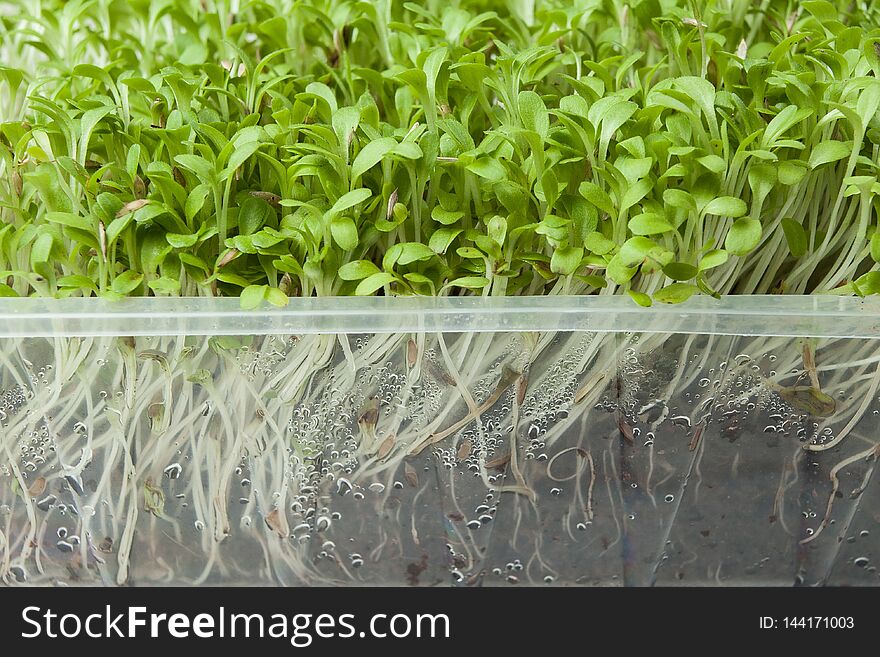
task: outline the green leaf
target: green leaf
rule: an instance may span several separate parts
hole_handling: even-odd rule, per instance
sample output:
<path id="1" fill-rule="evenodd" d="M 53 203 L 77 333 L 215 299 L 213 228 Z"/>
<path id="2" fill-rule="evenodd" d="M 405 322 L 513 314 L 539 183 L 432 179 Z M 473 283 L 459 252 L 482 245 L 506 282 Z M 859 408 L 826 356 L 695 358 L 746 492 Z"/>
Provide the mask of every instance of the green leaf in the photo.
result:
<path id="1" fill-rule="evenodd" d="M 486 256 L 482 252 L 475 248 L 471 247 L 460 247 L 456 249 L 456 254 L 461 257 L 465 259 L 482 259 Z"/>
<path id="2" fill-rule="evenodd" d="M 824 164 L 831 163 L 847 157 L 852 153 L 852 145 L 846 142 L 834 141 L 824 141 L 816 145 L 812 150 L 809 157 L 808 164 L 808 169 L 814 169 Z"/>
<path id="3" fill-rule="evenodd" d="M 462 229 L 454 228 L 442 228 L 435 231 L 430 237 L 428 245 L 433 252 L 439 254 L 444 254 L 457 236 L 462 233 Z"/>
<path id="4" fill-rule="evenodd" d="M 173 278 L 167 276 L 163 276 L 148 282 L 148 286 L 152 291 L 158 295 L 165 295 L 170 296 L 179 294 L 180 290 L 180 282 Z"/>
<path id="5" fill-rule="evenodd" d="M 629 220 L 628 225 L 631 232 L 635 235 L 642 235 L 644 236 L 664 233 L 675 229 L 673 226 L 667 222 L 663 216 L 657 213 L 644 213 L 634 216 Z"/>
<path id="6" fill-rule="evenodd" d="M 186 234 L 166 233 L 166 239 L 170 245 L 175 248 L 188 248 L 197 243 L 199 237 L 198 234 Z"/>
<path id="7" fill-rule="evenodd" d="M 729 254 L 723 250 L 711 250 L 704 254 L 701 259 L 699 265 L 699 270 L 703 271 L 723 265 L 729 260 Z"/>
<path id="8" fill-rule="evenodd" d="M 728 196 L 723 196 L 712 200 L 704 206 L 702 214 L 706 215 L 709 214 L 736 218 L 745 215 L 748 210 L 747 205 L 740 199 Z"/>
<path id="9" fill-rule="evenodd" d="M 487 232 L 488 236 L 499 246 L 503 246 L 507 232 L 507 220 L 503 217 L 499 215 L 494 215 L 486 222 Z"/>
<path id="10" fill-rule="evenodd" d="M 292 255 L 283 255 L 282 257 L 273 261 L 272 263 L 275 268 L 282 272 L 290 273 L 299 276 L 304 276 L 304 271 L 302 266 Z"/>
<path id="11" fill-rule="evenodd" d="M 224 171 L 224 178 L 231 174 L 241 166 L 259 149 L 262 144 L 257 141 L 246 141 L 246 142 L 236 145 Z"/>
<path id="12" fill-rule="evenodd" d="M 240 297 L 240 307 L 245 310 L 252 310 L 261 306 L 267 295 L 269 289 L 269 285 L 249 285 L 242 290 Z"/>
<path id="13" fill-rule="evenodd" d="M 790 218 L 782 218 L 781 224 L 790 251 L 794 257 L 801 257 L 807 252 L 808 244 L 806 233 L 802 225 L 796 221 Z"/>
<path id="14" fill-rule="evenodd" d="M 334 215 L 340 213 L 365 201 L 372 196 L 372 190 L 365 188 L 359 188 L 348 192 L 341 196 L 334 204 L 329 211 L 329 214 Z"/>
<path id="15" fill-rule="evenodd" d="M 432 295 L 435 294 L 435 286 L 433 280 L 422 274 L 415 272 L 411 272 L 404 275 L 404 279 L 417 285 L 426 285 L 430 290 Z"/>
<path id="16" fill-rule="evenodd" d="M 854 291 L 860 296 L 865 296 L 880 293 L 880 272 L 872 271 L 866 273 L 851 283 L 854 289 Z"/>
<path id="17" fill-rule="evenodd" d="M 716 299 L 721 299 L 721 294 L 711 287 L 703 275 L 704 274 L 699 274 L 696 279 L 696 283 L 699 290 L 703 293 Z"/>
<path id="18" fill-rule="evenodd" d="M 94 230 L 93 221 L 89 218 L 83 217 L 77 214 L 66 212 L 49 212 L 45 214 L 45 219 L 50 222 L 59 224 L 80 230 L 91 232 Z"/>
<path id="19" fill-rule="evenodd" d="M 400 143 L 392 149 L 391 154 L 407 159 L 415 160 L 422 157 L 423 153 L 420 147 L 415 142 L 403 142 Z"/>
<path id="20" fill-rule="evenodd" d="M 208 195 L 211 191 L 211 186 L 207 183 L 201 183 L 192 189 L 187 197 L 185 204 L 185 214 L 187 222 L 191 223 L 195 217 L 204 205 Z"/>
<path id="21" fill-rule="evenodd" d="M 345 251 L 350 251 L 357 247 L 359 240 L 357 226 L 351 218 L 347 217 L 334 217 L 330 223 L 330 231 L 334 241 Z"/>
<path id="22" fill-rule="evenodd" d="M 50 261 L 52 248 L 54 243 L 53 237 L 51 233 L 46 232 L 41 234 L 34 242 L 31 248 L 30 258 L 32 263 L 46 263 Z"/>
<path id="23" fill-rule="evenodd" d="M 159 229 L 153 229 L 146 232 L 140 243 L 140 255 L 141 265 L 144 271 L 149 273 L 155 272 L 172 249 L 171 245 L 167 242 L 165 232 Z"/>
<path id="24" fill-rule="evenodd" d="M 427 260 L 435 256 L 434 251 L 425 244 L 414 242 L 408 243 L 401 243 L 396 246 L 401 247 L 400 254 L 395 261 L 401 265 L 407 265 L 417 261 Z"/>
<path id="25" fill-rule="evenodd" d="M 176 255 L 183 264 L 196 269 L 207 275 L 211 272 L 210 268 L 204 260 L 190 253 L 180 253 Z"/>
<path id="26" fill-rule="evenodd" d="M 137 77 L 130 77 L 126 78 L 121 78 L 118 82 L 136 91 L 145 92 L 150 94 L 154 94 L 156 90 L 153 84 L 149 81 L 143 78 Z"/>
<path id="27" fill-rule="evenodd" d="M 251 235 L 258 232 L 270 219 L 273 211 L 266 203 L 253 196 L 246 196 L 240 204 L 238 219 L 239 231 L 241 235 Z"/>
<path id="28" fill-rule="evenodd" d="M 133 180 L 136 176 L 140 158 L 141 150 L 141 145 L 136 143 L 131 146 L 128 152 L 126 159 L 126 170 L 130 178 Z"/>
<path id="29" fill-rule="evenodd" d="M 447 283 L 445 287 L 459 287 L 467 289 L 480 289 L 489 284 L 489 280 L 482 276 L 466 276 L 457 278 Z"/>
<path id="30" fill-rule="evenodd" d="M 780 161 L 777 170 L 777 178 L 779 182 L 785 185 L 794 185 L 800 182 L 807 175 L 807 168 L 806 163 L 798 160 Z"/>
<path id="31" fill-rule="evenodd" d="M 725 248 L 731 253 L 738 256 L 744 256 L 753 250 L 760 242 L 762 235 L 762 227 L 760 221 L 750 218 L 740 218 L 735 221 L 731 227 L 725 240 Z"/>
<path id="32" fill-rule="evenodd" d="M 240 275 L 227 271 L 222 271 L 217 274 L 216 278 L 220 282 L 231 284 L 243 288 L 250 286 L 250 281 Z M 187 254 L 181 254 L 181 259 Z"/>
<path id="33" fill-rule="evenodd" d="M 654 293 L 653 298 L 658 302 L 670 304 L 682 303 L 688 299 L 694 294 L 699 291 L 697 286 L 685 283 L 674 283 Z"/>
<path id="34" fill-rule="evenodd" d="M 606 274 L 608 278 L 619 285 L 626 285 L 633 277 L 639 268 L 627 266 L 623 261 L 619 255 L 616 255 L 607 263 Z"/>
<path id="35" fill-rule="evenodd" d="M 875 231 L 871 238 L 870 243 L 870 251 L 872 259 L 876 262 L 880 262 L 880 231 Z"/>
<path id="36" fill-rule="evenodd" d="M 113 278 L 111 286 L 112 291 L 122 295 L 127 295 L 138 287 L 142 282 L 144 277 L 141 273 L 129 270 Z"/>
<path id="37" fill-rule="evenodd" d="M 584 248 L 567 246 L 556 249 L 551 257 L 550 268 L 552 272 L 566 276 L 573 274 L 578 268 L 583 257 L 584 253 Z"/>
<path id="38" fill-rule="evenodd" d="M 491 181 L 503 181 L 506 177 L 506 172 L 503 166 L 497 159 L 485 156 L 483 156 L 467 166 L 467 170 L 481 177 Z"/>
<path id="39" fill-rule="evenodd" d="M 611 252 L 615 248 L 616 244 L 599 232 L 593 231 L 586 235 L 584 239 L 584 245 L 587 250 L 597 255 L 604 255 Z"/>
<path id="40" fill-rule="evenodd" d="M 378 163 L 399 144 L 395 139 L 386 137 L 377 139 L 366 144 L 356 156 L 352 165 L 351 176 L 353 180 L 357 179 Z"/>
<path id="41" fill-rule="evenodd" d="M 337 101 L 333 90 L 325 84 L 318 82 L 311 82 L 306 87 L 305 91 L 324 100 L 329 106 L 331 113 L 337 111 Z"/>
<path id="42" fill-rule="evenodd" d="M 580 183 L 579 189 L 579 193 L 591 203 L 610 216 L 617 215 L 610 196 L 603 190 L 595 184 L 587 181 Z"/>
<path id="43" fill-rule="evenodd" d="M 110 222 L 110 225 L 107 226 L 106 236 L 107 234 L 107 246 L 112 245 L 133 220 L 135 215 L 129 212 L 119 217 Z"/>
<path id="44" fill-rule="evenodd" d="M 384 286 L 397 279 L 393 274 L 386 272 L 380 272 L 369 276 L 363 280 L 357 287 L 355 291 L 355 295 L 364 296 L 373 294 Z"/>
<path id="45" fill-rule="evenodd" d="M 666 205 L 687 210 L 695 210 L 697 206 L 693 196 L 689 193 L 683 190 L 670 188 L 664 191 L 663 194 L 663 200 Z"/>
<path id="46" fill-rule="evenodd" d="M 627 240 L 621 247 L 618 255 L 622 263 L 627 266 L 632 266 L 642 262 L 653 251 L 659 246 L 649 238 L 637 236 Z"/>
<path id="47" fill-rule="evenodd" d="M 59 287 L 66 288 L 79 289 L 97 291 L 97 287 L 92 279 L 83 275 L 67 275 L 59 278 L 57 282 Z"/>
<path id="48" fill-rule="evenodd" d="M 646 307 L 652 306 L 652 300 L 650 296 L 645 294 L 631 289 L 627 291 L 630 296 L 635 302 L 641 306 Z"/>
<path id="49" fill-rule="evenodd" d="M 620 211 L 622 212 L 633 206 L 640 201 L 651 191 L 653 184 L 650 180 L 646 178 L 638 181 L 634 184 L 628 186 L 621 198 L 620 203 Z"/>
<path id="50" fill-rule="evenodd" d="M 718 174 L 723 174 L 727 168 L 727 162 L 719 156 L 712 154 L 697 158 L 698 162 L 711 172 Z"/>
<path id="51" fill-rule="evenodd" d="M 445 225 L 450 225 L 455 223 L 464 217 L 464 212 L 445 210 L 438 204 L 432 209 L 431 216 L 433 220 Z"/>
<path id="52" fill-rule="evenodd" d="M 698 273 L 698 268 L 688 263 L 678 262 L 673 262 L 666 264 L 663 268 L 663 273 L 668 277 L 674 280 L 681 281 L 685 281 L 693 279 Z"/>
<path id="53" fill-rule="evenodd" d="M 338 141 L 339 145 L 347 152 L 350 136 L 354 133 L 358 126 L 360 119 L 360 111 L 355 107 L 342 107 L 333 113 L 331 121 L 333 129 Z"/>
<path id="54" fill-rule="evenodd" d="M 289 301 L 289 297 L 281 290 L 275 287 L 268 287 L 265 297 L 270 304 L 277 307 L 284 307 L 288 305 Z"/>
<path id="55" fill-rule="evenodd" d="M 179 165 L 195 174 L 198 179 L 203 182 L 212 182 L 217 178 L 213 164 L 200 156 L 192 154 L 182 154 L 175 157 L 174 159 Z"/>
<path id="56" fill-rule="evenodd" d="M 576 273 L 575 277 L 579 280 L 592 287 L 601 289 L 607 286 L 607 281 L 602 276 L 594 274 L 590 275 L 577 275 Z"/>
<path id="57" fill-rule="evenodd" d="M 788 105 L 781 110 L 770 122 L 765 129 L 761 144 L 766 148 L 771 148 L 781 136 L 790 129 L 808 117 L 813 114 L 813 110 L 807 108 L 801 109 L 793 105 Z"/>
<path id="58" fill-rule="evenodd" d="M 346 281 L 352 281 L 361 280 L 380 272 L 379 268 L 372 262 L 367 260 L 356 260 L 345 264 L 339 268 L 338 273 L 339 278 Z"/>
<path id="59" fill-rule="evenodd" d="M 549 115 L 543 101 L 539 95 L 533 91 L 521 91 L 518 96 L 518 104 L 520 116 L 524 127 L 528 130 L 535 132 L 542 138 L 546 138 L 549 131 Z"/>

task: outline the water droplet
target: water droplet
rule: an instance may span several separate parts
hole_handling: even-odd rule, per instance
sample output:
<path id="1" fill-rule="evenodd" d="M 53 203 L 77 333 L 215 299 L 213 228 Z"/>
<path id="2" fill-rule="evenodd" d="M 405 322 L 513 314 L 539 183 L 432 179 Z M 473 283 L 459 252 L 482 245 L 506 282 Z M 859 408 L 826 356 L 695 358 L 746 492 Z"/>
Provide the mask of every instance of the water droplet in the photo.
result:
<path id="1" fill-rule="evenodd" d="M 37 502 L 37 507 L 42 511 L 48 511 L 57 499 L 55 495 L 49 495 L 42 499 Z"/>
<path id="2" fill-rule="evenodd" d="M 174 463 L 169 465 L 163 470 L 163 474 L 170 479 L 178 479 L 182 471 L 182 466 L 178 463 Z"/>

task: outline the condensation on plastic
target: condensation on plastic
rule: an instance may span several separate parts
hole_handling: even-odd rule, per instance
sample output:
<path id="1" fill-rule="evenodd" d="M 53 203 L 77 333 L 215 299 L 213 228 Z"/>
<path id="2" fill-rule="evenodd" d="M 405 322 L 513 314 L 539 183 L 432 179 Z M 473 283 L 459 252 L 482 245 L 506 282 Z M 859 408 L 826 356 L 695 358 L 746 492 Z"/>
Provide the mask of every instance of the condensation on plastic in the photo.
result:
<path id="1" fill-rule="evenodd" d="M 8 585 L 319 584 L 348 585 L 708 585 L 879 584 L 880 482 L 875 475 L 880 415 L 880 304 L 875 299 L 824 297 L 694 298 L 685 304 L 642 309 L 626 298 L 590 297 L 395 299 L 292 299 L 288 308 L 241 312 L 236 299 L 0 300 L 0 582 Z"/>

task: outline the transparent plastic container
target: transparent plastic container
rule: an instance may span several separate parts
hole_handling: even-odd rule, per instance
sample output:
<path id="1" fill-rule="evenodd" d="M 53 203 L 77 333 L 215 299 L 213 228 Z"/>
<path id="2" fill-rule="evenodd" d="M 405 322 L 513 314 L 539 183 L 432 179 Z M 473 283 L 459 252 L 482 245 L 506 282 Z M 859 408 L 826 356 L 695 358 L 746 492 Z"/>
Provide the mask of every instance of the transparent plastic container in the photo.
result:
<path id="1" fill-rule="evenodd" d="M 240 311 L 237 299 L 0 300 L 0 580 L 7 585 L 548 585 L 877 585 L 880 535 L 880 480 L 874 475 L 880 437 L 880 301 L 827 297 L 706 298 L 646 310 L 620 297 L 295 299 L 283 310 Z"/>

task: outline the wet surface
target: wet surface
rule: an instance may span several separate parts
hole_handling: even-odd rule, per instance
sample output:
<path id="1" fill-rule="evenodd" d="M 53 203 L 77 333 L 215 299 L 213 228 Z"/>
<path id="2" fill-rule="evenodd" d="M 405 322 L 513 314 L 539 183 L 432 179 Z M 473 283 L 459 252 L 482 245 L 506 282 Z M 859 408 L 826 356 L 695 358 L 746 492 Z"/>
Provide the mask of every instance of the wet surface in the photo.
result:
<path id="1" fill-rule="evenodd" d="M 875 465 L 878 440 L 880 361 L 872 341 L 574 332 L 179 338 L 8 339 L 0 343 L 0 578 L 5 584 L 216 584 L 479 586 L 550 585 L 876 585 L 880 513 Z"/>

